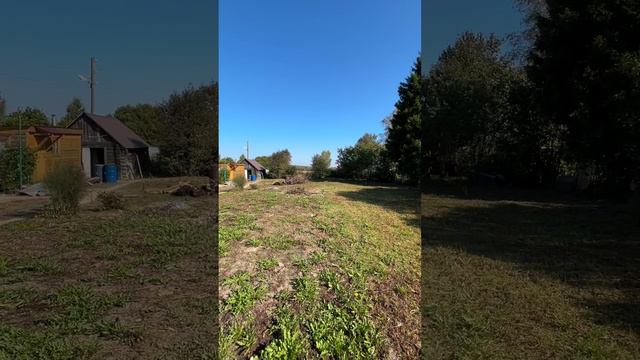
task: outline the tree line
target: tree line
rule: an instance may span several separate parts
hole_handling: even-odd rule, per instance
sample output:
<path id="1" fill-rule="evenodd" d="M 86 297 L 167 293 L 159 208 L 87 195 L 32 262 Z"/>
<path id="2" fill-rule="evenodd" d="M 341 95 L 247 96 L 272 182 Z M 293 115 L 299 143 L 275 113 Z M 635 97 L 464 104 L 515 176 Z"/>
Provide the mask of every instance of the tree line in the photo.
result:
<path id="1" fill-rule="evenodd" d="M 513 184 L 540 186 L 552 184 L 559 176 L 566 175 L 585 179 L 591 188 L 610 195 L 621 195 L 628 192 L 632 183 L 640 178 L 640 43 L 636 36 L 640 22 L 640 3 L 632 0 L 609 2 L 590 0 L 578 2 L 565 0 L 543 1 L 526 0 L 519 3 L 525 11 L 528 27 L 517 39 L 515 51 L 505 51 L 505 41 L 493 36 L 466 32 L 442 53 L 424 80 L 425 107 L 424 118 L 423 164 L 426 174 L 440 176 L 476 176 L 480 174 L 499 174 Z"/>
<path id="2" fill-rule="evenodd" d="M 216 82 L 196 87 L 190 86 L 179 92 L 175 92 L 159 104 L 148 104 L 126 105 L 118 107 L 113 115 L 150 144 L 161 149 L 158 158 L 153 162 L 151 171 L 156 175 L 179 176 L 207 175 L 218 156 L 217 150 L 218 126 L 218 86 Z M 33 107 L 27 107 L 15 111 L 7 115 L 0 113 L 0 128 L 17 128 L 20 120 L 24 128 L 31 126 L 50 126 L 50 121 L 42 111 Z M 68 125 L 85 111 L 81 101 L 75 97 L 67 107 L 66 115 L 55 125 L 63 127 Z M 0 97 L 0 110 L 4 111 L 6 102 Z"/>

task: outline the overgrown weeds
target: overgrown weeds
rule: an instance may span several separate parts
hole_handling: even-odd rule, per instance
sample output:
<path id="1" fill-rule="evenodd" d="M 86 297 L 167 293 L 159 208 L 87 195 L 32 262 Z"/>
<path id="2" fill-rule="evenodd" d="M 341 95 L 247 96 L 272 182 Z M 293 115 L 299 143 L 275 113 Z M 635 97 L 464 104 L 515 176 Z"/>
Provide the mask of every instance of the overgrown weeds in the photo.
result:
<path id="1" fill-rule="evenodd" d="M 123 196 L 116 192 L 110 191 L 106 191 L 98 194 L 97 199 L 101 204 L 102 209 L 109 210 L 122 210 L 126 208 L 126 203 Z"/>
<path id="2" fill-rule="evenodd" d="M 45 209 L 45 214 L 49 216 L 70 215 L 75 215 L 78 211 L 81 198 L 87 187 L 85 176 L 82 170 L 77 166 L 66 164 L 61 164 L 52 168 L 44 180 L 47 189 L 51 196 L 50 202 Z"/>

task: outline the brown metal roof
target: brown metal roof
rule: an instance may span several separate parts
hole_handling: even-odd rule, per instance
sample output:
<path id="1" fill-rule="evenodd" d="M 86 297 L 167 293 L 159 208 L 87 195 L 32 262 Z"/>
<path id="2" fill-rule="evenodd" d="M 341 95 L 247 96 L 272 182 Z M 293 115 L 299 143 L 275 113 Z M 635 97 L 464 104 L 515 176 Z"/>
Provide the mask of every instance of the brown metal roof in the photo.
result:
<path id="1" fill-rule="evenodd" d="M 35 128 L 36 132 L 45 133 L 56 135 L 63 135 L 67 134 L 72 135 L 81 135 L 83 130 L 79 129 L 70 129 L 66 128 L 50 127 L 42 127 L 38 126 L 36 127 Z"/>
<path id="2" fill-rule="evenodd" d="M 122 146 L 128 149 L 148 148 L 149 144 L 136 134 L 123 123 L 115 117 L 97 115 L 95 114 L 83 113 L 81 116 L 85 115 L 92 120 L 116 141 Z"/>
<path id="3" fill-rule="evenodd" d="M 248 164 L 257 170 L 260 171 L 266 170 L 266 168 L 264 167 L 259 163 L 255 160 L 249 159 L 244 159 Z"/>

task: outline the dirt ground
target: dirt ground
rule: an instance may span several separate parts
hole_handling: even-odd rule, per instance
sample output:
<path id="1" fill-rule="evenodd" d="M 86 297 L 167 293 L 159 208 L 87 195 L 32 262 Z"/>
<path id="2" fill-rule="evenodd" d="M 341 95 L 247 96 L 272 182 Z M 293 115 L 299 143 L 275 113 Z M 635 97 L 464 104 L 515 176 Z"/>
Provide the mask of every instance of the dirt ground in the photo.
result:
<path id="1" fill-rule="evenodd" d="M 175 359 L 189 358 L 212 359 L 216 357 L 214 351 L 216 300 L 214 225 L 212 215 L 216 206 L 211 196 L 192 198 L 160 194 L 160 190 L 181 180 L 204 184 L 208 179 L 156 179 L 125 185 L 115 191 L 123 195 L 127 205 L 124 210 L 103 210 L 97 203 L 88 201 L 77 216 L 54 218 L 36 217 L 0 226 L 0 358 L 23 359 Z M 14 209 L 24 209 L 27 201 L 34 207 L 37 203 L 26 200 L 6 202 Z"/>

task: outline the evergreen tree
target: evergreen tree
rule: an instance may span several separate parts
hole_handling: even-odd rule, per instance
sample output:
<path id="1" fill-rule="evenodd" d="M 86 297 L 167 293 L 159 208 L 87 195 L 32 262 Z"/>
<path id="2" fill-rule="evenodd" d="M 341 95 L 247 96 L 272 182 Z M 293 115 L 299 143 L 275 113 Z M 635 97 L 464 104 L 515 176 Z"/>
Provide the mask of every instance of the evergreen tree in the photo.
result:
<path id="1" fill-rule="evenodd" d="M 395 110 L 391 118 L 386 121 L 386 150 L 389 158 L 396 163 L 399 174 L 408 178 L 417 180 L 420 173 L 421 146 L 422 124 L 422 113 L 424 105 L 421 70 L 421 64 L 420 57 L 418 57 L 409 76 L 399 86 L 398 93 L 400 98 L 395 105 Z"/>

